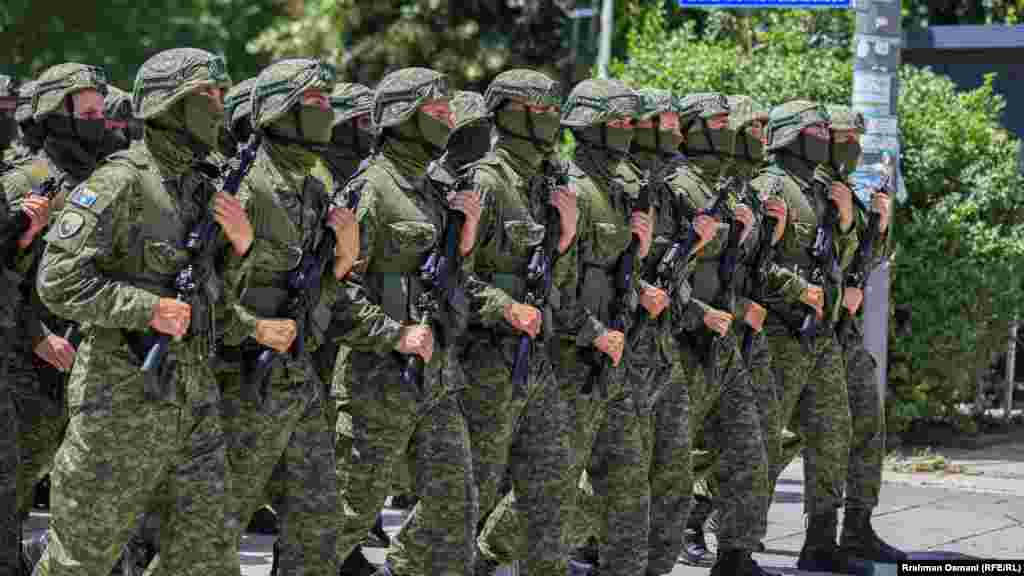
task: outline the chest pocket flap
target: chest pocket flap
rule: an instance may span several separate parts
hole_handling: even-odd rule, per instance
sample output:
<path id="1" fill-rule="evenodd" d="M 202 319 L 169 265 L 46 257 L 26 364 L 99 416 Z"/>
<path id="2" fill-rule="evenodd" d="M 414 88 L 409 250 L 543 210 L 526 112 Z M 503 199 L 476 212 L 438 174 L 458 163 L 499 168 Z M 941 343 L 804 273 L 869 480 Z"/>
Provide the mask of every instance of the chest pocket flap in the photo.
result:
<path id="1" fill-rule="evenodd" d="M 504 236 L 510 249 L 521 254 L 526 253 L 532 248 L 539 245 L 543 241 L 545 234 L 545 227 L 529 220 L 511 220 L 503 223 L 504 232 Z"/>
<path id="2" fill-rule="evenodd" d="M 401 221 L 388 224 L 387 229 L 391 246 L 394 253 L 403 255 L 416 254 L 424 254 L 434 246 L 437 238 L 437 228 L 429 222 L 417 221 Z"/>

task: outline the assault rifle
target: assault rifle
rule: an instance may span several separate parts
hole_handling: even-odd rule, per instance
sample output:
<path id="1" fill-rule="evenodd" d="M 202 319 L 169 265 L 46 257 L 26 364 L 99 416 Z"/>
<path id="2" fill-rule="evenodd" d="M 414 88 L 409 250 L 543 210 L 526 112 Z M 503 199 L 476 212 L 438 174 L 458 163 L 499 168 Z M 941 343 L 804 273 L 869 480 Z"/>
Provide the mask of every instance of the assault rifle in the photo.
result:
<path id="1" fill-rule="evenodd" d="M 31 219 L 26 211 L 19 211 L 13 214 L 9 214 L 7 219 L 2 222 L 3 226 L 0 230 L 0 248 L 6 256 L 4 262 L 11 262 L 14 255 L 17 251 L 16 242 L 31 227 Z M 48 177 L 32 188 L 28 196 L 35 196 L 50 199 L 59 187 L 57 179 L 52 177 Z"/>
<path id="2" fill-rule="evenodd" d="M 727 208 L 728 188 L 721 187 L 714 203 L 709 208 L 700 210 L 693 214 L 689 228 L 685 232 L 681 230 L 670 246 L 665 252 L 656 267 L 652 276 L 648 279 L 648 283 L 667 292 L 670 301 L 674 298 L 675 293 L 682 282 L 690 259 L 690 254 L 700 238 L 695 225 L 698 216 L 705 215 L 716 219 L 722 216 Z M 635 340 L 651 317 L 644 306 L 638 306 L 634 313 L 634 320 L 629 341 L 635 344 Z"/>
<path id="3" fill-rule="evenodd" d="M 749 287 L 748 294 L 752 301 L 762 306 L 765 295 L 765 279 L 764 270 L 773 259 L 774 251 L 772 240 L 777 219 L 770 217 L 765 214 L 762 236 L 750 268 Z M 749 366 L 751 357 L 754 334 L 754 328 L 744 323 L 741 350 L 742 357 Z M 772 194 L 776 193 L 781 187 L 780 181 L 776 180 Z"/>
<path id="4" fill-rule="evenodd" d="M 414 301 L 411 297 L 407 303 L 410 317 L 413 321 L 430 326 L 441 349 L 454 342 L 455 337 L 464 330 L 468 314 L 468 301 L 460 282 L 462 259 L 460 245 L 462 227 L 465 222 L 465 214 L 459 210 L 447 209 L 446 226 L 442 242 L 433 249 L 419 269 L 419 277 L 425 288 Z M 419 355 L 413 354 L 404 358 L 405 363 L 401 375 L 402 382 L 416 391 L 423 391 L 423 361 Z M 469 188 L 472 184 L 464 177 L 458 179 L 453 187 L 456 191 Z"/>
<path id="5" fill-rule="evenodd" d="M 880 221 L 880 214 L 872 208 L 870 209 L 866 235 L 860 242 L 852 265 L 852 269 L 848 276 L 850 284 L 863 291 L 866 286 L 874 260 L 874 243 L 879 231 Z M 848 334 L 854 316 L 844 306 L 836 331 L 839 338 L 844 341 Z M 884 174 L 878 190 L 891 196 L 892 192 L 892 167 Z"/>
<path id="6" fill-rule="evenodd" d="M 548 302 L 553 282 L 553 265 L 558 256 L 558 245 L 560 238 L 560 214 L 546 196 L 540 200 L 546 204 L 545 236 L 542 244 L 535 249 L 527 266 L 527 292 L 525 298 L 525 303 L 539 309 L 543 315 L 542 328 L 542 337 L 544 342 L 548 342 L 554 331 Z M 524 392 L 529 371 L 532 339 L 524 333 L 520 338 L 512 371 L 513 390 L 518 393 Z M 547 163 L 543 190 L 545 194 L 569 184 L 567 170 L 552 163 Z"/>
<path id="7" fill-rule="evenodd" d="M 282 305 L 281 317 L 290 318 L 296 322 L 296 334 L 289 352 L 293 360 L 299 360 L 306 356 L 305 345 L 311 316 L 318 305 L 321 292 L 321 283 L 323 275 L 332 271 L 325 272 L 325 266 L 333 262 L 335 257 L 336 239 L 334 231 L 324 221 L 321 239 L 312 249 L 304 252 L 299 264 L 288 276 L 288 297 Z M 270 347 L 262 347 L 249 374 L 249 381 L 254 384 L 264 382 L 276 361 L 280 357 L 280 353 Z M 360 195 L 357 191 L 352 190 L 345 208 L 354 211 L 358 206 Z M 312 194 L 318 194 L 320 198 L 327 197 L 321 184 L 314 180 L 307 180 L 307 185 L 315 185 L 318 189 Z"/>
<path id="8" fill-rule="evenodd" d="M 204 261 L 213 257 L 214 242 L 219 227 L 215 220 L 213 210 L 207 210 L 190 231 L 185 241 L 185 247 L 190 256 L 189 261 L 175 276 L 174 284 L 177 300 L 184 302 L 191 302 L 199 296 L 201 278 L 199 273 Z M 144 374 L 158 372 L 169 348 L 171 336 L 150 331 L 142 340 L 145 355 L 141 370 Z M 245 176 L 253 164 L 260 144 L 260 136 L 254 135 L 248 144 L 239 151 L 239 164 L 227 176 L 222 190 L 232 196 L 236 194 Z M 216 356 L 215 334 L 210 333 L 211 358 Z"/>
<path id="9" fill-rule="evenodd" d="M 626 316 L 628 312 L 633 283 L 634 269 L 639 253 L 641 239 L 634 233 L 630 243 L 619 259 L 615 281 L 615 295 L 611 308 L 609 330 L 623 332 L 626 328 Z M 581 391 L 586 395 L 592 391 L 594 384 L 602 378 L 602 374 L 612 366 L 610 358 L 602 358 L 603 354 L 599 353 L 597 369 L 591 371 L 591 375 Z M 640 190 L 637 200 L 633 206 L 631 212 L 648 213 L 650 206 L 650 187 L 646 183 Z M 628 350 L 624 347 L 624 353 Z"/>
<path id="10" fill-rule="evenodd" d="M 809 251 L 812 266 L 809 280 L 811 284 L 822 287 L 824 297 L 824 322 L 829 323 L 829 314 L 832 306 L 829 300 L 829 284 L 839 284 L 840 272 L 834 249 L 834 230 L 839 220 L 838 206 L 829 197 L 829 187 L 832 181 L 845 181 L 845 169 L 837 177 L 827 182 L 816 177 L 813 186 L 815 199 L 821 194 L 826 207 L 817 227 L 815 240 Z M 805 315 L 799 331 L 799 338 L 804 349 L 808 351 L 812 349 L 819 327 L 816 310 L 812 310 Z"/>

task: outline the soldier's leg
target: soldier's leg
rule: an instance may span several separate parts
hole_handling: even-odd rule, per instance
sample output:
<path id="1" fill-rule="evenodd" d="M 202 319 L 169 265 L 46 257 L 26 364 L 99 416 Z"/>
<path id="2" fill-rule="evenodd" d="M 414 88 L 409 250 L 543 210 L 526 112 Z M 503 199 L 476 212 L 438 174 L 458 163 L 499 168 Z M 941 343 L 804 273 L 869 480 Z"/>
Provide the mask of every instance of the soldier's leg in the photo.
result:
<path id="1" fill-rule="evenodd" d="M 509 455 L 510 473 L 516 505 L 524 526 L 517 541 L 520 545 L 518 557 L 522 560 L 519 573 L 536 575 L 565 574 L 567 569 L 567 549 L 563 543 L 563 505 L 571 495 L 571 487 L 565 481 L 570 462 L 570 441 L 566 408 L 550 364 L 545 358 L 531 372 L 530 396 L 518 424 Z"/>
<path id="2" fill-rule="evenodd" d="M 651 498 L 648 569 L 648 574 L 666 574 L 672 571 L 683 544 L 681 537 L 689 515 L 692 502 L 691 447 L 689 418 L 690 408 L 689 393 L 684 375 L 680 373 L 682 366 L 677 362 L 672 362 L 668 383 L 656 401 L 652 416 L 653 430 L 650 473 Z"/>
<path id="3" fill-rule="evenodd" d="M 292 433 L 307 403 L 309 394 L 308 386 L 283 383 L 281 367 L 275 367 L 270 375 L 271 381 L 266 388 L 266 397 L 261 400 L 243 392 L 243 387 L 247 386 L 240 371 L 222 371 L 220 379 L 223 392 L 220 404 L 220 413 L 227 439 L 229 468 L 231 484 L 229 516 L 231 537 L 231 545 L 223 553 L 226 559 L 237 558 L 242 535 L 254 512 L 266 503 L 267 484 L 290 439 Z"/>
<path id="4" fill-rule="evenodd" d="M 895 562 L 906 558 L 905 553 L 885 543 L 875 534 L 870 521 L 873 509 L 877 507 L 882 477 L 882 468 L 885 455 L 885 424 L 883 403 L 879 397 L 875 371 L 876 363 L 872 354 L 865 349 L 859 337 L 852 337 L 845 350 L 847 369 L 847 378 L 852 424 L 852 431 L 846 487 L 845 511 L 840 543 L 847 555 L 882 561 Z"/>
<path id="5" fill-rule="evenodd" d="M 71 417 L 66 436 L 55 457 L 51 480 L 51 515 L 47 547 L 34 572 L 37 576 L 54 575 L 105 575 L 110 571 L 136 523 L 148 504 L 155 489 L 179 454 L 179 422 L 190 417 L 188 408 L 144 399 L 142 377 L 126 349 L 97 337 L 88 339 L 78 351 L 68 386 L 68 400 Z"/>
<path id="6" fill-rule="evenodd" d="M 376 354 L 351 351 L 346 360 L 345 395 L 338 397 L 338 413 L 336 449 L 339 469 L 339 492 L 338 509 L 341 523 L 338 535 L 338 558 L 347 558 L 365 537 L 382 507 L 391 487 L 396 463 L 404 458 L 419 417 L 419 397 L 399 380 L 402 366 L 394 356 L 383 357 Z"/>
<path id="7" fill-rule="evenodd" d="M 747 556 L 758 548 L 766 530 L 767 511 L 762 496 L 766 490 L 767 478 L 767 461 L 766 446 L 762 436 L 757 394 L 746 367 L 741 360 L 738 343 L 731 333 L 721 340 L 718 354 L 722 384 L 719 415 L 714 436 L 715 444 L 719 449 L 719 464 L 716 472 L 719 491 L 715 498 L 716 506 L 720 511 L 718 541 L 720 558 L 732 551 Z"/>
<path id="8" fill-rule="evenodd" d="M 20 520 L 18 512 L 17 473 L 19 456 L 18 449 L 18 421 L 10 388 L 10 381 L 6 374 L 4 352 L 0 350 L 0 574 L 19 574 L 20 565 Z"/>
<path id="9" fill-rule="evenodd" d="M 835 337 L 819 337 L 815 345 L 814 363 L 800 408 L 801 431 L 808 442 L 804 452 L 805 504 L 805 511 L 809 519 L 807 534 L 798 564 L 801 569 L 833 571 L 841 569 L 837 545 L 837 512 L 842 503 L 849 453 L 850 421 L 849 402 L 846 385 L 845 362 Z"/>
<path id="10" fill-rule="evenodd" d="M 325 425 L 323 397 L 308 402 L 274 474 L 278 477 L 273 484 L 280 493 L 270 495 L 280 521 L 278 576 L 334 576 L 338 570 L 337 545 L 337 511 L 338 489 L 337 485 L 334 435 Z"/>
<path id="11" fill-rule="evenodd" d="M 49 390 L 40 386 L 37 377 L 31 382 L 21 382 L 13 388 L 14 402 L 17 410 L 20 454 L 20 462 L 18 470 L 18 511 L 24 517 L 28 515 L 33 503 L 33 490 L 37 483 L 49 472 L 67 424 L 67 413 L 59 391 Z M 51 382 L 49 384 L 61 384 L 58 382 Z"/>
<path id="12" fill-rule="evenodd" d="M 645 450 L 644 433 L 649 424 L 649 414 L 638 405 L 627 383 L 624 367 L 620 365 L 609 377 L 607 392 L 609 397 L 605 404 L 587 470 L 598 506 L 598 534 L 600 569 L 602 574 L 634 576 L 645 572 L 647 563 L 650 514 L 649 458 Z"/>
<path id="13" fill-rule="evenodd" d="M 769 485 L 767 489 L 769 496 L 774 495 L 776 484 L 781 472 L 790 463 L 783 451 L 783 429 L 786 424 L 797 420 L 796 409 L 813 365 L 813 357 L 803 351 L 798 340 L 792 337 L 787 329 L 778 327 L 766 327 L 766 341 L 769 349 L 775 382 L 775 389 L 778 400 L 778 416 L 768 425 L 768 475 Z"/>
<path id="14" fill-rule="evenodd" d="M 389 547 L 388 561 L 393 567 L 393 574 L 400 576 L 458 576 L 471 573 L 473 569 L 477 517 L 468 429 L 456 396 L 449 393 L 435 398 L 433 405 L 419 422 L 409 448 L 410 471 L 413 475 L 414 491 L 420 498 Z"/>

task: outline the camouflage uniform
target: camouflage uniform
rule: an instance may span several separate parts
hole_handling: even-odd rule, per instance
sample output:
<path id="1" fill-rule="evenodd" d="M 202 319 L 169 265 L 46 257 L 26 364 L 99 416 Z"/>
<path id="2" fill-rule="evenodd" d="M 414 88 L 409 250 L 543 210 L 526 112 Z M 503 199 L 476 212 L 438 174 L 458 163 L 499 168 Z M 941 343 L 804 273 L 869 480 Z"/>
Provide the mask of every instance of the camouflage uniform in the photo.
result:
<path id="1" fill-rule="evenodd" d="M 147 127 L 144 144 L 114 155 L 71 194 L 58 222 L 51 228 L 38 282 L 39 297 L 57 314 L 82 323 L 85 335 L 68 385 L 70 420 L 68 433 L 55 458 L 48 546 L 34 574 L 107 574 L 132 527 L 148 504 L 161 510 L 163 560 L 155 574 L 238 574 L 237 556 L 229 564 L 221 562 L 227 496 L 226 445 L 217 411 L 219 390 L 211 369 L 209 320 L 213 313 L 213 297 L 194 298 L 190 334 L 171 343 L 167 357 L 155 372 L 143 375 L 139 365 L 154 339 L 149 324 L 160 297 L 174 297 L 173 277 L 190 259 L 181 245 L 192 221 L 206 210 L 213 187 L 198 162 L 215 143 L 219 106 L 191 91 L 207 86 L 224 86 L 230 82 L 220 59 L 199 49 L 178 49 L 161 52 L 146 61 L 137 75 L 132 104 L 136 118 L 158 120 Z M 207 295 L 220 289 L 214 277 L 199 270 Z M 190 123 L 172 112 L 181 101 Z"/>
<path id="2" fill-rule="evenodd" d="M 513 303 L 529 303 L 525 279 L 530 258 L 545 237 L 545 225 L 560 226 L 545 219 L 550 192 L 543 176 L 557 167 L 545 163 L 558 132 L 559 120 L 557 112 L 541 116 L 506 108 L 512 97 L 531 105 L 559 105 L 558 84 L 541 73 L 523 69 L 504 72 L 493 81 L 484 97 L 467 98 L 469 107 L 456 94 L 457 126 L 449 142 L 444 164 L 456 169 L 489 150 L 491 117 L 499 132 L 494 151 L 471 166 L 468 175 L 484 203 L 479 232 L 480 241 L 474 251 L 474 272 L 467 287 L 473 314 L 460 356 L 473 385 L 460 394 L 472 441 L 473 471 L 482 514 L 490 512 L 502 498 L 514 499 L 525 527 L 509 541 L 499 542 L 493 551 L 486 538 L 480 539 L 481 559 L 492 565 L 519 558 L 523 574 L 561 574 L 566 572 L 566 552 L 562 544 L 561 508 L 570 487 L 566 480 L 569 453 L 566 408 L 562 401 L 547 346 L 540 340 L 529 343 L 530 354 L 524 382 L 512 383 L 512 371 L 522 335 L 504 320 L 504 310 Z M 554 255 L 553 288 L 572 280 L 572 260 Z M 543 331 L 555 338 L 550 309 L 544 316 Z M 508 470 L 510 495 L 501 489 Z"/>
<path id="3" fill-rule="evenodd" d="M 0 573 L 18 575 L 21 531 L 17 510 L 18 505 L 17 474 L 19 460 L 18 421 L 11 393 L 10 367 L 25 351 L 14 343 L 27 341 L 19 332 L 29 325 L 15 321 L 22 315 L 22 305 L 17 297 L 20 292 L 21 279 L 15 271 L 9 269 L 6 254 L 16 249 L 17 238 L 7 238 L 5 233 L 4 244 L 0 246 L 0 254 L 4 255 L 0 263 L 0 284 L 6 297 L 0 303 L 0 408 Z M 0 75 L 0 122 L 14 124 L 13 110 L 9 108 L 10 103 L 16 105 L 16 94 L 12 78 Z M 0 229 L 11 226 L 16 211 L 7 199 L 2 180 L 0 180 Z M 7 137 L 0 141 L 0 154 L 5 153 L 14 136 L 14 130 L 10 130 Z M 7 167 L 0 155 L 0 171 L 6 171 Z"/>
<path id="4" fill-rule="evenodd" d="M 21 84 L 17 90 L 17 97 L 14 117 L 21 135 L 0 156 L 0 162 L 15 163 L 20 159 L 28 158 L 35 154 L 42 145 L 42 139 L 39 127 L 32 118 L 32 101 L 36 84 L 34 79 Z"/>
<path id="5" fill-rule="evenodd" d="M 606 333 L 614 320 L 616 274 L 619 261 L 633 238 L 629 221 L 641 187 L 639 172 L 627 159 L 632 130 L 608 127 L 607 121 L 635 116 L 639 109 L 639 95 L 618 80 L 587 80 L 575 86 L 562 113 L 561 125 L 574 130 L 577 146 L 569 171 L 570 185 L 576 193 L 579 213 L 577 231 L 572 247 L 560 258 L 571 259 L 579 276 L 559 294 L 560 308 L 556 377 L 569 410 L 569 424 L 572 434 L 567 484 L 579 482 L 585 490 L 570 495 L 562 512 L 565 532 L 570 543 L 579 546 L 584 538 L 596 534 L 602 574 L 643 574 L 647 561 L 650 493 L 644 435 L 651 410 L 649 383 L 634 380 L 631 351 L 625 346 L 621 363 L 615 368 L 607 357 L 592 346 L 595 340 Z M 631 316 L 636 303 L 636 274 L 617 317 Z M 628 318 L 621 330 L 628 334 Z"/>
<path id="6" fill-rule="evenodd" d="M 305 336 L 305 356 L 281 355 L 261 382 L 251 372 L 263 348 L 255 339 L 257 321 L 280 317 L 288 294 L 288 279 L 305 255 L 315 251 L 330 230 L 324 225 L 333 183 L 323 170 L 317 178 L 318 154 L 312 149 L 326 143 L 331 111 L 301 104 L 299 99 L 306 90 L 317 89 L 327 93 L 334 86 L 334 69 L 314 60 L 294 59 L 277 62 L 260 73 L 251 91 L 251 124 L 261 141 L 256 158 L 237 195 L 254 227 L 254 241 L 247 254 L 227 267 L 228 299 L 239 319 L 236 329 L 224 335 L 223 357 L 236 370 L 223 369 L 220 375 L 222 391 L 221 413 L 228 439 L 231 480 L 231 547 L 222 551 L 225 561 L 237 559 L 242 533 L 253 513 L 271 499 L 280 513 L 281 533 L 279 575 L 332 575 L 337 572 L 336 541 L 337 487 L 333 436 L 325 425 L 324 407 L 326 398 L 310 355 L 316 348 L 325 327 L 310 309 Z M 331 254 L 321 272 L 319 302 L 329 307 L 338 291 Z M 274 468 L 280 476 L 273 485 L 278 494 L 268 494 L 268 487 Z"/>
<path id="7" fill-rule="evenodd" d="M 339 446 L 351 446 L 347 483 L 340 488 L 345 527 L 339 539 L 339 554 L 346 557 L 366 534 L 391 488 L 393 469 L 402 458 L 407 459 L 414 491 L 420 498 L 412 517 L 392 544 L 389 560 L 396 574 L 461 575 L 472 571 L 472 545 L 476 516 L 471 501 L 472 473 L 468 434 L 455 394 L 466 382 L 452 346 L 446 346 L 435 331 L 434 356 L 422 370 L 422 386 L 401 376 L 409 358 L 394 351 L 404 325 L 421 319 L 410 312 L 426 289 L 417 271 L 444 231 L 447 201 L 423 181 L 429 159 L 438 156 L 449 127 L 419 110 L 425 101 L 451 99 L 445 76 L 429 69 L 407 68 L 389 74 L 380 82 L 374 98 L 373 123 L 379 131 L 376 154 L 350 181 L 338 202 L 343 205 L 351 194 L 359 194 L 357 217 L 360 224 L 360 259 L 347 284 L 349 302 L 342 317 L 335 317 L 341 342 L 352 349 L 338 366 L 350 399 L 340 407 L 338 420 Z"/>
<path id="8" fill-rule="evenodd" d="M 848 554 L 863 557 L 893 562 L 904 557 L 902 553 L 879 540 L 870 526 L 871 511 L 878 505 L 884 457 L 885 421 L 882 403 L 878 396 L 876 373 L 877 362 L 871 353 L 864 347 L 861 327 L 863 316 L 859 310 L 858 315 L 851 319 L 849 334 L 839 334 L 846 366 L 847 389 L 851 415 L 851 437 L 846 482 L 845 509 L 843 529 L 840 541 Z M 863 133 L 865 124 L 862 115 L 844 106 L 828 106 L 831 130 L 853 130 Z M 860 145 L 833 144 L 832 153 L 833 168 L 845 163 L 851 171 L 859 161 Z M 875 263 L 867 268 L 872 269 L 889 255 L 891 248 L 887 234 L 874 240 Z M 805 443 L 802 436 L 798 435 L 783 445 L 783 467 L 787 465 Z M 858 229 L 862 235 L 867 232 L 868 208 L 855 196 Z M 841 313 L 848 314 L 845 308 Z"/>
<path id="9" fill-rule="evenodd" d="M 784 465 L 781 452 L 781 423 L 792 421 L 808 441 L 805 451 L 805 511 L 811 520 L 798 566 L 802 569 L 834 570 L 836 512 L 841 503 L 849 450 L 850 418 L 843 357 L 833 330 L 841 308 L 842 278 L 830 278 L 825 286 L 827 309 L 809 351 L 803 348 L 798 332 L 805 315 L 814 311 L 799 300 L 809 284 L 807 273 L 813 265 L 809 257 L 818 223 L 828 205 L 827 182 L 828 145 L 799 132 L 806 126 L 826 126 L 828 119 L 823 107 L 804 101 L 794 101 L 772 109 L 768 126 L 769 152 L 775 152 L 769 163 L 750 184 L 763 199 L 772 196 L 783 198 L 788 210 L 785 234 L 775 249 L 775 259 L 765 276 L 765 306 L 770 310 L 764 328 L 777 378 L 777 392 L 780 398 L 780 417 L 769 443 L 771 491 Z M 858 242 L 857 226 L 842 232 L 837 221 L 833 235 L 837 267 L 840 273 L 849 265 Z M 824 184 L 824 193 L 818 192 L 817 180 Z"/>
<path id="10" fill-rule="evenodd" d="M 763 122 L 767 120 L 767 110 L 747 96 L 728 96 L 727 101 L 730 112 L 728 129 L 734 139 L 732 162 L 725 170 L 725 176 L 738 178 L 741 192 L 737 200 L 757 209 L 759 201 L 748 185 L 763 160 L 763 144 L 758 136 L 750 132 L 751 123 L 756 120 Z M 713 440 L 705 435 L 693 454 L 696 502 L 687 524 L 684 561 L 693 565 L 711 565 L 714 559 L 706 547 L 703 535 L 705 524 L 713 509 L 713 498 L 719 494 L 717 467 L 719 446 L 714 445 Z M 742 350 L 757 400 L 761 434 L 767 458 L 770 424 L 778 419 L 778 403 L 768 350 L 762 333 L 752 333 L 749 349 Z M 738 289 L 735 315 L 740 319 L 735 325 L 737 341 L 744 344 L 746 332 L 752 329 L 742 321 L 749 303 L 747 296 L 752 292 L 752 284 L 758 278 L 751 268 L 756 252 L 767 238 L 760 222 L 741 252 L 734 280 Z M 766 516 L 771 501 L 762 484 L 756 495 L 750 496 L 746 506 L 751 506 L 751 517 Z M 751 524 L 752 538 L 763 538 L 766 525 L 765 519 L 757 519 Z M 711 422 L 721 419 L 716 405 L 712 406 L 707 417 Z"/>

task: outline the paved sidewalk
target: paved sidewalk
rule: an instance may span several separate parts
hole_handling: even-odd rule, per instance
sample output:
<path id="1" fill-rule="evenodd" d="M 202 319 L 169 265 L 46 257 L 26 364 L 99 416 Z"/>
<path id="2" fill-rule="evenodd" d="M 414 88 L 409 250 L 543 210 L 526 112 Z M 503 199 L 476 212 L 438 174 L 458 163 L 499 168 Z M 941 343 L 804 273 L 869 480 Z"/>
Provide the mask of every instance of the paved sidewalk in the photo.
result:
<path id="1" fill-rule="evenodd" d="M 1024 473 L 1024 445 L 1004 448 L 1007 459 L 988 458 L 973 452 L 946 458 L 966 466 L 972 474 L 900 473 L 886 471 L 880 506 L 876 511 L 874 526 L 882 538 L 904 549 L 916 551 L 946 551 L 990 558 L 1024 559 Z M 799 459 L 783 472 L 769 515 L 768 535 L 765 542 L 769 553 L 756 556 L 761 564 L 792 574 L 804 535 L 802 463 Z M 251 534 L 245 536 L 240 559 L 244 576 L 265 576 L 269 574 L 273 536 Z M 679 565 L 672 572 L 673 576 L 706 575 L 710 570 Z M 38 533 L 46 526 L 47 514 L 34 514 L 26 532 Z M 401 512 L 387 510 L 385 529 L 393 533 L 401 523 Z M 381 549 L 368 549 L 369 560 L 381 563 L 385 551 Z"/>

